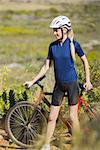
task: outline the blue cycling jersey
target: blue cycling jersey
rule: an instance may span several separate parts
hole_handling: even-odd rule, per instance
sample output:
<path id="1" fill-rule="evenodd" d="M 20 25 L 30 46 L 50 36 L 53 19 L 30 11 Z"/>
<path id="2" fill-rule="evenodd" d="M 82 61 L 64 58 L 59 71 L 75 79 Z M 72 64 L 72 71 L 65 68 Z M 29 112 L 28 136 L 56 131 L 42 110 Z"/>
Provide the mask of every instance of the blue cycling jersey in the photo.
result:
<path id="1" fill-rule="evenodd" d="M 67 38 L 62 45 L 61 45 L 59 41 L 56 41 L 52 43 L 49 45 L 49 49 L 47 59 L 53 60 L 54 62 L 54 68 L 55 78 L 56 82 L 68 83 L 69 82 L 75 81 L 77 80 L 77 76 L 76 71 L 74 66 L 74 62 L 71 55 L 70 46 L 70 40 L 71 39 Z M 80 48 L 80 44 L 76 41 L 74 41 L 75 50 L 75 54 L 76 52 L 80 58 L 81 57 L 85 54 L 84 53 L 81 47 Z"/>

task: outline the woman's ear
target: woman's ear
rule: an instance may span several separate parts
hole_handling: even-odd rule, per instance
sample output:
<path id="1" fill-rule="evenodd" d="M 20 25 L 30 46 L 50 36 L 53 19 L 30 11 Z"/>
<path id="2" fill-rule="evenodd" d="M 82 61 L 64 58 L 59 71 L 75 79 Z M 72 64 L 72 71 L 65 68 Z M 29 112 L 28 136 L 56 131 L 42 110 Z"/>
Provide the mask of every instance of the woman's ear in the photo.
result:
<path id="1" fill-rule="evenodd" d="M 68 31 L 68 29 L 67 28 L 63 28 L 63 32 L 65 35 Z"/>

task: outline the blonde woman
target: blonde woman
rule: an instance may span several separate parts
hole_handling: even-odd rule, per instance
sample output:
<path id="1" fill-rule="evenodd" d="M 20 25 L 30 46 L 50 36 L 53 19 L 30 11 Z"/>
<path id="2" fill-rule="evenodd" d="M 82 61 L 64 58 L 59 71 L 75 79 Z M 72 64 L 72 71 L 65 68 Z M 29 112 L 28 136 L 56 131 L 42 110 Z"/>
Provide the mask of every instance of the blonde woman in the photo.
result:
<path id="1" fill-rule="evenodd" d="M 79 88 L 77 80 L 78 80 L 76 72 L 74 65 L 75 58 L 75 54 L 79 54 L 78 55 L 81 59 L 84 65 L 85 74 L 86 78 L 86 82 L 85 82 L 84 86 L 86 89 L 87 90 L 91 89 L 92 86 L 90 80 L 89 69 L 88 62 L 84 53 L 78 42 L 73 39 L 73 34 L 71 26 L 71 23 L 68 17 L 64 16 L 59 16 L 55 18 L 54 18 L 49 27 L 53 29 L 53 33 L 56 39 L 56 41 L 52 42 L 49 46 L 48 54 L 45 65 L 42 68 L 39 73 L 34 79 L 35 80 L 25 82 L 25 86 L 27 83 L 28 87 L 30 87 L 40 78 L 46 74 L 50 67 L 51 61 L 55 62 L 54 63 L 55 83 L 52 99 L 50 113 L 48 121 L 47 131 L 45 141 L 45 146 L 44 144 L 41 150 L 50 150 L 50 141 L 55 129 L 56 123 L 63 97 L 65 92 L 69 93 L 68 94 L 68 101 L 70 116 L 71 121 L 72 119 L 73 127 L 73 131 L 79 131 L 80 129 L 79 121 L 78 116 L 78 112 L 77 114 L 78 107 L 77 103 L 78 103 L 79 92 Z"/>

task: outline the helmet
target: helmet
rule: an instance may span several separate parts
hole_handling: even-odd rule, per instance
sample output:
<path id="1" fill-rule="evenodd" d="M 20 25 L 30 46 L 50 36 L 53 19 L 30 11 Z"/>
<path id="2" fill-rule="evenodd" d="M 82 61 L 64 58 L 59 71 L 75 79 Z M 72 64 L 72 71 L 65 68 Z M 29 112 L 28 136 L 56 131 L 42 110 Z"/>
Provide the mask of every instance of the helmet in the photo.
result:
<path id="1" fill-rule="evenodd" d="M 66 27 L 69 31 L 71 28 L 71 23 L 69 18 L 65 16 L 59 16 L 55 18 L 54 18 L 50 25 L 50 28 L 55 28 Z"/>

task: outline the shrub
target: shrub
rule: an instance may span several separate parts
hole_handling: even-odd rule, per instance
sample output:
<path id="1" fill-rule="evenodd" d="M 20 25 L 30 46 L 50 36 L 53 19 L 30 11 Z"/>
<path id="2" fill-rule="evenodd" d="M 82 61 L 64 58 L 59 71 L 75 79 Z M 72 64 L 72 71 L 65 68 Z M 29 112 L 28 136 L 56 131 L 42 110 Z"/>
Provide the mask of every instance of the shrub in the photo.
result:
<path id="1" fill-rule="evenodd" d="M 4 91 L 0 93 L 0 118 L 2 118 L 12 106 L 13 106 L 19 101 L 27 101 L 30 97 L 30 92 L 27 90 L 20 88 L 17 89 L 19 90 L 15 89 L 11 89 L 8 91 L 4 90 Z"/>
<path id="2" fill-rule="evenodd" d="M 93 84 L 94 87 L 96 87 L 100 86 L 100 79 L 99 81 L 100 75 L 100 61 L 99 60 L 95 60 L 90 63 L 90 68 L 91 80 Z"/>
<path id="3" fill-rule="evenodd" d="M 89 102 L 99 102 L 100 100 L 100 87 L 96 88 L 94 88 L 90 93 L 88 96 Z"/>

